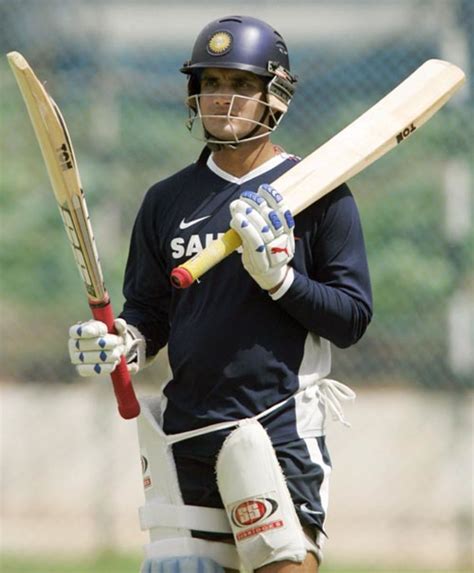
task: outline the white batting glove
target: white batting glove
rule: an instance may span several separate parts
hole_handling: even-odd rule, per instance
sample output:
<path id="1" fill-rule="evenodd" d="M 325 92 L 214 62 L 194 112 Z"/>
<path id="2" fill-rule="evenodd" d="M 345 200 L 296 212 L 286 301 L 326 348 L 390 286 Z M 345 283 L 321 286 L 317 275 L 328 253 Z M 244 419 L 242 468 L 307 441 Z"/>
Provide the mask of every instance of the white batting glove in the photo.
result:
<path id="1" fill-rule="evenodd" d="M 257 193 L 247 191 L 241 194 L 240 198 L 230 204 L 231 219 L 230 226 L 240 235 L 243 247 L 242 260 L 243 266 L 263 290 L 270 290 L 281 284 L 284 280 L 288 271 L 288 264 L 293 257 L 295 246 L 293 231 L 295 224 L 291 213 L 286 206 L 282 196 L 269 185 L 260 185 Z"/>
<path id="2" fill-rule="evenodd" d="M 72 363 L 80 375 L 84 377 L 95 376 L 112 373 L 120 361 L 122 356 L 126 357 L 128 364 L 128 370 L 132 373 L 137 373 L 145 359 L 145 346 L 138 330 L 130 326 L 122 319 L 115 319 L 114 324 L 117 334 L 109 334 L 105 323 L 95 320 L 77 323 L 69 329 L 69 352 Z"/>

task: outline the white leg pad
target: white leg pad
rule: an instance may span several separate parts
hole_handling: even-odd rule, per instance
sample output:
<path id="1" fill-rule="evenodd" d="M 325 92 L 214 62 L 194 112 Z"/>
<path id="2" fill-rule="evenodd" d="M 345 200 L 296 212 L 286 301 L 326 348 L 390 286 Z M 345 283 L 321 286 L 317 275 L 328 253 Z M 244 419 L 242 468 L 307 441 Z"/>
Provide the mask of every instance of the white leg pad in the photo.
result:
<path id="1" fill-rule="evenodd" d="M 173 573 L 218 573 L 221 567 L 239 569 L 240 561 L 234 546 L 223 542 L 209 541 L 192 537 L 191 530 L 218 533 L 231 533 L 231 529 L 224 509 L 207 508 L 186 505 L 183 500 L 169 438 L 162 430 L 161 409 L 161 397 L 140 399 L 141 413 L 137 421 L 143 473 L 143 481 L 145 496 L 145 505 L 139 509 L 141 528 L 150 532 L 150 543 L 145 546 L 145 561 L 142 567 L 142 573 L 165 573 L 174 559 L 175 566 Z M 209 562 L 213 562 L 212 571 L 208 570 Z M 192 567 L 200 567 L 198 571 Z"/>
<path id="2" fill-rule="evenodd" d="M 272 562 L 286 560 L 302 563 L 307 553 L 305 536 L 297 515 L 282 471 L 269 436 L 257 420 L 245 420 L 227 438 L 219 454 L 216 467 L 218 488 L 228 515 L 239 556 L 246 570 L 251 571 Z"/>

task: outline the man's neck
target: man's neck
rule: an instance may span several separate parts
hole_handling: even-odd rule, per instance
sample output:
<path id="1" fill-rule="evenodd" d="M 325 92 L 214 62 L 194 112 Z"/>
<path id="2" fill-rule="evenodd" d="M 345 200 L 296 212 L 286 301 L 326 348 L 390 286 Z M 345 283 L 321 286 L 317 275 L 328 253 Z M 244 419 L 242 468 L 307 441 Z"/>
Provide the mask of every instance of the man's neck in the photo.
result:
<path id="1" fill-rule="evenodd" d="M 255 169 L 282 151 L 267 138 L 264 141 L 258 140 L 242 143 L 235 149 L 225 148 L 213 153 L 213 159 L 219 168 L 233 176 L 239 178 L 244 176 L 251 171 Z"/>

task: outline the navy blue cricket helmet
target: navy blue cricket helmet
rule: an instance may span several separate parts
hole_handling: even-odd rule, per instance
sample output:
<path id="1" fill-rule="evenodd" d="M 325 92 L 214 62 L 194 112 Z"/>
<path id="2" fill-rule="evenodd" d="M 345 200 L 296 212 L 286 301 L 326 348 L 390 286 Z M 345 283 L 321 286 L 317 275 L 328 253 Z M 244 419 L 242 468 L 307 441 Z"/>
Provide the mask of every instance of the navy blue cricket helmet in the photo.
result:
<path id="1" fill-rule="evenodd" d="M 252 72 L 258 75 L 272 77 L 272 73 L 269 69 L 269 61 L 273 66 L 280 65 L 289 72 L 290 68 L 287 46 L 282 36 L 268 24 L 256 18 L 245 16 L 229 16 L 210 22 L 199 34 L 195 42 L 191 59 L 185 63 L 181 69 L 183 73 L 190 74 L 199 69 L 210 67 L 238 69 Z"/>
<path id="2" fill-rule="evenodd" d="M 183 64 L 180 71 L 190 76 L 189 81 L 189 95 L 195 95 L 199 90 L 199 72 L 205 68 L 227 68 L 248 71 L 267 78 L 273 80 L 275 95 L 282 99 L 283 103 L 287 106 L 294 92 L 294 86 L 296 79 L 290 72 L 290 65 L 287 47 L 283 37 L 273 28 L 263 21 L 253 17 L 236 15 L 221 18 L 210 22 L 200 33 L 195 42 L 191 58 Z"/>
<path id="3" fill-rule="evenodd" d="M 195 133 L 194 128 L 200 121 L 204 136 L 196 138 L 205 140 L 209 147 L 217 149 L 224 145 L 234 146 L 239 143 L 259 138 L 276 129 L 287 110 L 295 89 L 296 77 L 291 74 L 287 46 L 282 36 L 268 24 L 254 17 L 236 15 L 224 17 L 209 23 L 200 33 L 195 42 L 190 60 L 186 61 L 180 69 L 181 72 L 188 75 L 188 94 L 187 103 L 190 113 L 187 125 L 191 133 Z M 266 80 L 266 109 L 261 120 L 245 138 L 226 141 L 217 140 L 207 132 L 202 122 L 203 118 L 199 109 L 200 85 L 201 71 L 206 68 L 218 68 L 242 70 L 256 74 Z M 263 132 L 262 127 L 267 128 Z"/>

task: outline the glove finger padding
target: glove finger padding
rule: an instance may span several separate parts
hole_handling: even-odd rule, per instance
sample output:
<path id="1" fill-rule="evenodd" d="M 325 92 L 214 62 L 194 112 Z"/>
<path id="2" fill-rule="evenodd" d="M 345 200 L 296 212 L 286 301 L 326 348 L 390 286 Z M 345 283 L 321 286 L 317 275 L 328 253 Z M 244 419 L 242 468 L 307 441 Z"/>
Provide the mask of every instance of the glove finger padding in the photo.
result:
<path id="1" fill-rule="evenodd" d="M 270 290 L 284 280 L 288 269 L 288 264 L 294 256 L 294 238 L 293 233 L 294 221 L 280 194 L 268 185 L 260 186 L 258 193 L 254 193 L 249 191 L 243 192 L 239 199 L 230 204 L 231 220 L 230 225 L 239 235 L 243 244 L 242 262 L 245 269 L 263 289 Z"/>
<path id="2" fill-rule="evenodd" d="M 112 334 L 104 334 L 106 335 L 90 338 L 70 338 L 69 343 L 71 351 L 92 351 L 111 350 L 123 344 L 123 337 Z"/>
<path id="3" fill-rule="evenodd" d="M 69 328 L 69 335 L 71 339 L 84 339 L 95 338 L 106 335 L 108 331 L 106 324 L 100 321 L 94 320 L 89 320 L 89 321 L 77 323 Z"/>
<path id="4" fill-rule="evenodd" d="M 269 261 L 261 235 L 247 217 L 238 211 L 233 217 L 231 221 L 231 227 L 238 232 L 241 238 L 243 247 L 243 252 L 242 257 L 244 266 L 249 273 L 259 274 L 268 271 L 270 267 Z"/>
<path id="5" fill-rule="evenodd" d="M 295 247 L 294 234 L 295 221 L 282 196 L 270 185 L 264 184 L 259 187 L 258 192 L 265 200 L 277 216 L 281 226 L 278 230 L 279 233 L 284 234 L 288 237 L 288 243 L 285 247 L 291 254 L 291 259 L 293 256 Z"/>
<path id="6" fill-rule="evenodd" d="M 115 369 L 118 363 L 117 361 L 113 363 L 105 363 L 87 364 L 75 365 L 76 370 L 81 377 L 93 377 L 106 375 L 110 375 Z"/>
<path id="7" fill-rule="evenodd" d="M 75 365 L 85 364 L 108 363 L 114 364 L 119 361 L 126 348 L 124 344 L 120 344 L 106 350 L 101 350 L 76 351 L 70 348 L 70 354 L 71 362 Z"/>
<path id="8" fill-rule="evenodd" d="M 113 324 L 118 334 L 111 334 L 107 332 L 107 326 L 101 321 L 92 320 L 74 325 L 69 330 L 70 337 L 68 346 L 71 361 L 76 367 L 79 374 L 86 377 L 112 373 L 123 356 L 127 356 L 134 347 L 135 342 L 127 330 L 126 322 L 122 319 L 116 319 Z M 128 365 L 130 372 L 135 372 L 138 368 L 136 364 Z"/>
<path id="9" fill-rule="evenodd" d="M 240 200 L 235 201 L 234 212 L 241 215 L 245 221 L 247 221 L 255 230 L 259 238 L 258 242 L 255 246 L 255 249 L 262 244 L 266 244 L 272 241 L 275 236 L 271 229 L 267 217 L 267 213 L 263 213 L 258 211 L 252 207 L 247 204 L 247 202 Z"/>

